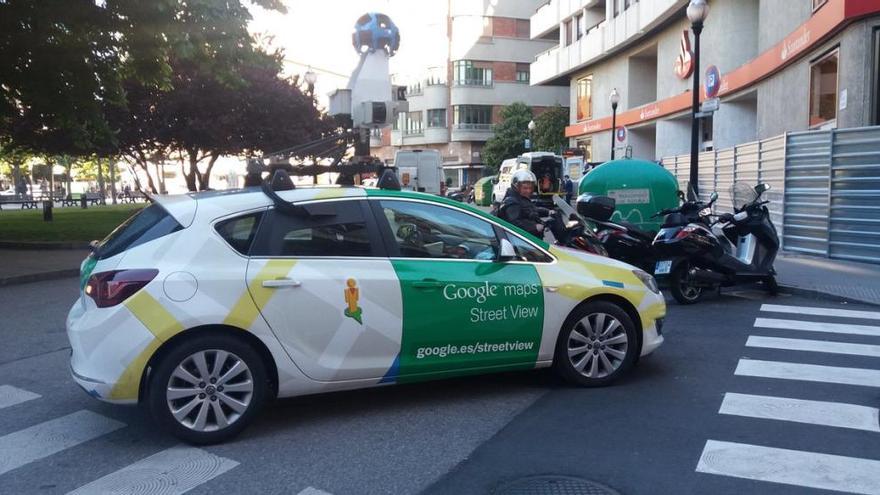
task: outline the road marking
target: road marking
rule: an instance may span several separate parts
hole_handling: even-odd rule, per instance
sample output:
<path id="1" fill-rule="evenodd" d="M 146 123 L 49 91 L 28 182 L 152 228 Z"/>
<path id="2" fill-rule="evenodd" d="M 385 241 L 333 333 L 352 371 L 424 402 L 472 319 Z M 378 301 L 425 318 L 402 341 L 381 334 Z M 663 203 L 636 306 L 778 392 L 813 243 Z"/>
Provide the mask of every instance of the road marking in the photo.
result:
<path id="1" fill-rule="evenodd" d="M 798 330 L 831 333 L 836 333 L 856 335 L 880 336 L 880 327 L 876 326 L 864 325 L 829 323 L 779 319 L 761 318 L 756 318 L 754 325 L 755 327 L 762 328 Z"/>
<path id="2" fill-rule="evenodd" d="M 41 423 L 0 437 L 0 475 L 27 464 L 104 435 L 125 426 L 125 424 L 86 410 L 81 410 L 74 413 Z"/>
<path id="3" fill-rule="evenodd" d="M 880 370 L 840 367 L 747 359 L 740 359 L 734 375 L 819 382 L 876 387 L 880 387 Z"/>
<path id="4" fill-rule="evenodd" d="M 760 310 L 767 312 L 787 313 L 794 314 L 851 318 L 875 320 L 880 320 L 880 312 L 861 311 L 814 307 L 804 307 L 767 304 L 763 304 Z"/>
<path id="5" fill-rule="evenodd" d="M 818 453 L 711 440 L 707 441 L 696 469 L 697 472 L 814 488 L 870 495 L 880 494 L 880 461 Z"/>
<path id="6" fill-rule="evenodd" d="M 238 466 L 238 462 L 215 455 L 200 449 L 180 445 L 157 453 L 96 480 L 69 493 L 68 495 L 80 495 L 100 493 L 150 494 L 157 493 L 164 495 L 182 494 Z"/>
<path id="7" fill-rule="evenodd" d="M 307 488 L 298 493 L 297 495 L 333 495 L 328 492 L 314 488 L 315 487 L 307 487 Z"/>
<path id="8" fill-rule="evenodd" d="M 0 385 L 0 409 L 8 407 L 31 400 L 42 397 L 40 395 L 8 385 Z"/>
<path id="9" fill-rule="evenodd" d="M 859 344 L 840 342 L 799 339 L 784 338 L 757 336 L 749 336 L 746 346 L 751 347 L 767 348 L 802 351 L 818 352 L 875 357 L 880 357 L 880 345 Z"/>
<path id="10" fill-rule="evenodd" d="M 732 393 L 726 393 L 719 412 L 723 414 L 765 419 L 769 419 L 802 423 L 856 429 L 880 433 L 880 412 L 877 408 L 841 403 Z"/>

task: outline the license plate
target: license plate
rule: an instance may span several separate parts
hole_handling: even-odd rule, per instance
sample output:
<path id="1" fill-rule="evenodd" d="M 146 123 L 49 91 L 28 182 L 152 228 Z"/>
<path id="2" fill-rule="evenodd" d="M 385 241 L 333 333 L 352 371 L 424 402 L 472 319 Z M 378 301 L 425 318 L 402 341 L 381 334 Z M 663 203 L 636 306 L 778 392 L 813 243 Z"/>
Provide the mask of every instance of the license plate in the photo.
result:
<path id="1" fill-rule="evenodd" d="M 672 261 L 670 260 L 658 261 L 655 268 L 655 275 L 669 274 L 671 270 Z"/>

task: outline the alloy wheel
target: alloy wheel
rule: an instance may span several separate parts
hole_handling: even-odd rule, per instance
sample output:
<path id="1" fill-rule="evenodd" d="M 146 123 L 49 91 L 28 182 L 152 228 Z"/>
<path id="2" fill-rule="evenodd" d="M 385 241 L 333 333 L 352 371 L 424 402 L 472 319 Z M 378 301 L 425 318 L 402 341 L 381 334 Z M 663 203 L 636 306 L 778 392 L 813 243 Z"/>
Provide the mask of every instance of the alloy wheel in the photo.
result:
<path id="1" fill-rule="evenodd" d="M 569 360 L 576 371 L 589 378 L 604 378 L 614 373 L 621 365 L 626 357 L 629 344 L 625 328 L 617 319 L 607 313 L 594 313 L 586 316 L 576 323 L 569 336 L 567 347 Z"/>
<path id="2" fill-rule="evenodd" d="M 243 360 L 235 354 L 227 351 L 213 349 L 196 352 L 184 359 L 172 372 L 166 388 L 166 401 L 172 415 L 177 422 L 194 431 L 207 432 L 221 430 L 236 422 L 246 412 L 252 401 L 254 392 L 254 383 L 251 371 Z"/>

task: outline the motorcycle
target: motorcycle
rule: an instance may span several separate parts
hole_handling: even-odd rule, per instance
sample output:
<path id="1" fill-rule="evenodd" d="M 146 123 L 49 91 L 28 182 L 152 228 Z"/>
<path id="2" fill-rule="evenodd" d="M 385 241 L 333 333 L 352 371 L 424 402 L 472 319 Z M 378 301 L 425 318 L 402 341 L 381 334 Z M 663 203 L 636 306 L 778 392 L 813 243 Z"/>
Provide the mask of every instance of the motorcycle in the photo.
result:
<path id="1" fill-rule="evenodd" d="M 553 235 L 557 244 L 561 246 L 580 250 L 601 256 L 609 257 L 609 254 L 596 234 L 592 229 L 586 219 L 573 208 L 560 196 L 554 194 L 553 199 L 556 208 L 552 210 L 539 209 L 547 213 L 549 218 L 543 222 Z"/>
<path id="2" fill-rule="evenodd" d="M 706 291 L 748 283 L 761 282 L 772 295 L 778 291 L 773 264 L 779 248 L 779 238 L 766 205 L 769 201 L 761 200 L 762 194 L 770 189 L 769 184 L 759 184 L 753 188 L 742 182 L 735 182 L 730 190 L 734 203 L 734 214 L 713 215 L 711 209 L 718 196 L 713 192 L 708 203 L 688 201 L 678 208 L 660 211 L 657 215 L 665 215 L 664 222 L 651 247 L 658 257 L 654 272 L 655 277 L 666 281 L 674 298 L 681 304 L 697 303 Z"/>
<path id="3" fill-rule="evenodd" d="M 587 194 L 582 194 L 576 201 L 578 213 L 595 226 L 595 232 L 600 242 L 606 250 L 611 258 L 617 259 L 637 267 L 649 273 L 653 272 L 657 260 L 652 248 L 652 244 L 657 232 L 644 230 L 631 223 L 622 221 L 614 222 L 610 221 L 616 207 L 616 199 L 605 196 L 594 196 Z"/>

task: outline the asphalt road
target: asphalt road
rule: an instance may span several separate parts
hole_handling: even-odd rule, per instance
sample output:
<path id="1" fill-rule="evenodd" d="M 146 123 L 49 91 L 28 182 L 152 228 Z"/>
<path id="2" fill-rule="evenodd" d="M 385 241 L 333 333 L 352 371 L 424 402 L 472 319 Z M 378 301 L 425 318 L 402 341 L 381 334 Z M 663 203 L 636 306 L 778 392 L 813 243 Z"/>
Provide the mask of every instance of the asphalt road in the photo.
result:
<path id="1" fill-rule="evenodd" d="M 880 398 L 880 314 L 807 314 L 812 307 L 873 311 L 878 309 L 791 297 L 766 299 L 759 293 L 715 297 L 691 308 L 670 304 L 665 345 L 616 385 L 601 389 L 571 389 L 548 371 L 497 375 L 275 401 L 240 438 L 227 444 L 199 449 L 187 448 L 157 429 L 140 409 L 102 404 L 85 395 L 68 377 L 68 351 L 62 323 L 76 290 L 76 279 L 0 288 L 0 446 L 0 493 L 98 493 L 125 486 L 134 492 L 201 493 L 369 494 L 376 493 L 494 493 L 511 481 L 530 475 L 562 475 L 592 479 L 624 494 L 739 493 L 803 494 L 824 491 L 775 481 L 867 493 L 880 493 L 880 431 L 876 414 Z M 793 312 L 761 311 L 763 304 L 794 306 Z M 757 318 L 762 326 L 805 326 L 813 329 L 755 328 Z M 792 406 L 790 399 L 814 401 Z M 817 351 L 791 350 L 795 347 L 815 347 Z"/>

